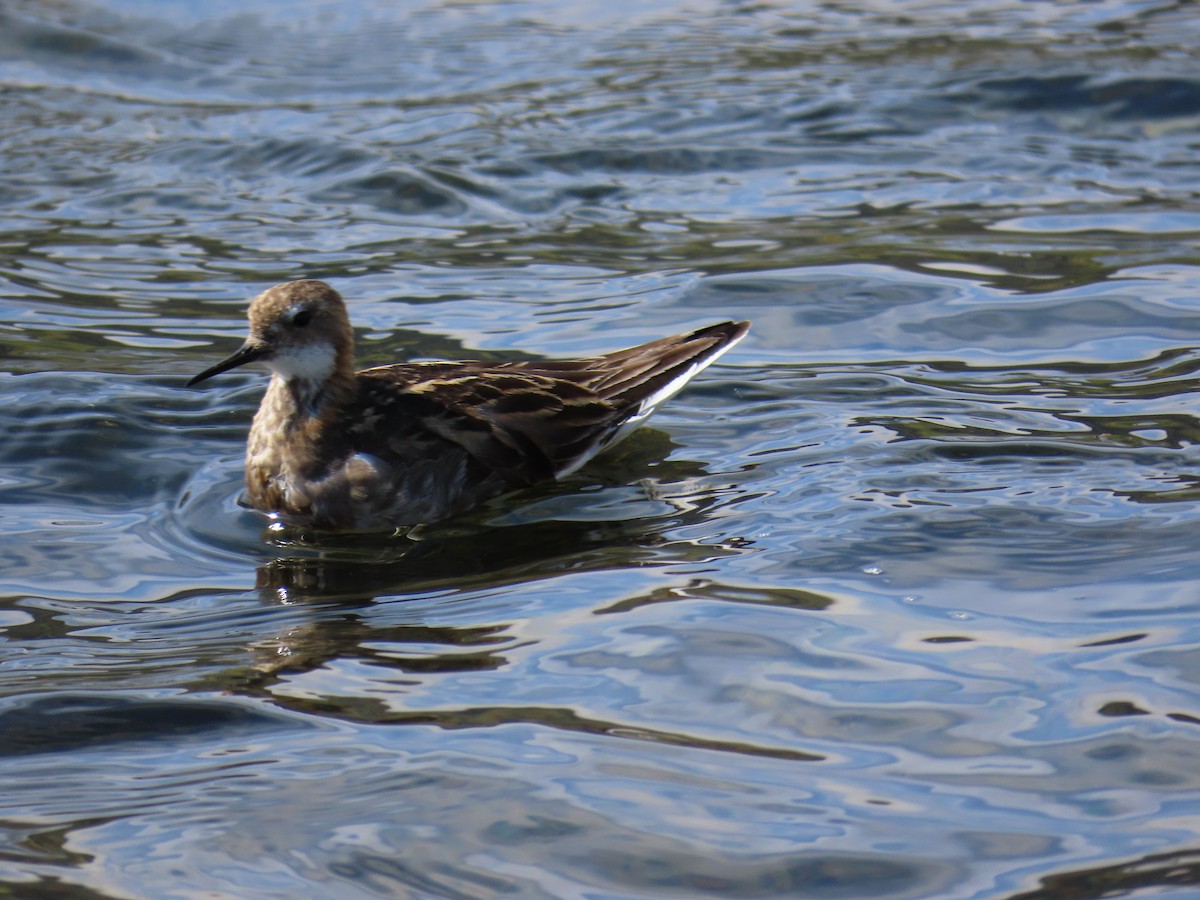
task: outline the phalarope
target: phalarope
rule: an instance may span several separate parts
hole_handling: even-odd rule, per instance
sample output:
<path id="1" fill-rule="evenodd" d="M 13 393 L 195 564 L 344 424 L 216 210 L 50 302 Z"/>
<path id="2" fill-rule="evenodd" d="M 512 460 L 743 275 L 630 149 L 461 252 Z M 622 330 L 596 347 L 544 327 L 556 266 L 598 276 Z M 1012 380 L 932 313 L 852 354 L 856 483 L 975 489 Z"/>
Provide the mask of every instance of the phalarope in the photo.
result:
<path id="1" fill-rule="evenodd" d="M 273 375 L 250 430 L 246 456 L 246 488 L 250 505 L 293 522 L 333 531 L 427 523 L 455 515 L 505 491 L 567 475 L 644 422 L 654 410 L 747 334 L 749 323 L 725 322 L 593 358 L 569 360 L 486 362 L 475 361 L 402 363 L 354 372 L 352 329 L 342 296 L 322 281 L 300 280 L 274 286 L 253 299 L 249 309 L 250 336 L 236 353 L 189 380 L 188 387 L 253 360 L 267 364 Z"/>

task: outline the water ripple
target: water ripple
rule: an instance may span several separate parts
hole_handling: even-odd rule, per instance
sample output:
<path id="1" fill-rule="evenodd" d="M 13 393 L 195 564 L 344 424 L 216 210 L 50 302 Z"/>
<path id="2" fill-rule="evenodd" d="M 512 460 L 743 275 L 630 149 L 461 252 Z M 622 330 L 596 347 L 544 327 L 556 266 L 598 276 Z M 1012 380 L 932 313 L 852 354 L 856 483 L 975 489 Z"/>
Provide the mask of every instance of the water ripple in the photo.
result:
<path id="1" fill-rule="evenodd" d="M 990 3 L 796 7 L 712 2 L 447 4 L 16 1 L 0 12 L 0 296 L 1 406 L 0 749 L 0 893 L 88 897 L 213 896 L 1048 896 L 1106 885 L 1161 892 L 1189 883 L 1196 799 L 1195 527 L 1198 366 L 1194 51 L 1200 21 L 1186 5 Z M 754 321 L 750 337 L 661 411 L 651 427 L 563 483 L 510 495 L 458 520 L 394 535 L 330 535 L 277 526 L 239 504 L 245 434 L 265 378 L 252 370 L 196 392 L 183 383 L 244 339 L 246 300 L 273 282 L 323 277 L 347 296 L 363 366 L 416 357 L 584 356 L 733 316 Z"/>

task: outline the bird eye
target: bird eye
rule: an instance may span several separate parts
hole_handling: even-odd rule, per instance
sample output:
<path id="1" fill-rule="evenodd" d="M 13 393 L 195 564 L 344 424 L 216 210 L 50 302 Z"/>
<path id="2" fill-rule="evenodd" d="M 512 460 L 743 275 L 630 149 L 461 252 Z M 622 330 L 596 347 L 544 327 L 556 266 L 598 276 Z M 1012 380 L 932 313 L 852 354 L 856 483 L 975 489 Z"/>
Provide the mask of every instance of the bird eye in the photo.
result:
<path id="1" fill-rule="evenodd" d="M 304 327 L 308 325 L 312 318 L 312 312 L 308 309 L 299 309 L 292 317 L 291 321 L 294 326 L 300 327 Z"/>

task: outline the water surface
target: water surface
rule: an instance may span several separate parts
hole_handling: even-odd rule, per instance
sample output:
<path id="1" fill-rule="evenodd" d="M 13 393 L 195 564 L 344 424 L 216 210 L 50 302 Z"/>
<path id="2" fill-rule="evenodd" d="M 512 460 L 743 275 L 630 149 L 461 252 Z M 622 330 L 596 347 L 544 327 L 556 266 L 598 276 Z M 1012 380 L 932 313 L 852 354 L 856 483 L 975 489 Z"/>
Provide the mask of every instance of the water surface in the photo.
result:
<path id="1" fill-rule="evenodd" d="M 1200 251 L 1199 20 L 1186 6 L 1153 2 L 836 4 L 706 3 L 29 3 L 0 10 L 0 514 L 0 891 L 23 897 L 611 897 L 1014 898 L 1188 895 L 1200 878 L 1200 647 L 1198 583 Z M 559 485 L 502 498 L 461 519 L 404 535 L 330 536 L 277 530 L 238 503 L 244 437 L 265 378 L 250 370 L 189 391 L 182 384 L 240 343 L 247 299 L 276 281 L 325 278 L 348 298 L 362 366 L 409 358 L 595 354 L 725 317 L 753 320 L 753 333 L 627 443 Z"/>

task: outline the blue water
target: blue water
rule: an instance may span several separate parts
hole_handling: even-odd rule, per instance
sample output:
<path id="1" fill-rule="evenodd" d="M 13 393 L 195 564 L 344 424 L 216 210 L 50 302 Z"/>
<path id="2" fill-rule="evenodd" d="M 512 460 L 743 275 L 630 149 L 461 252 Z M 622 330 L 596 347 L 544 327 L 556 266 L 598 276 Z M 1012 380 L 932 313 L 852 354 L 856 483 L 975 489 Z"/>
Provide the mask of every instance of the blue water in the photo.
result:
<path id="1" fill-rule="evenodd" d="M 1200 140 L 1199 17 L 1188 5 L 1155 2 L 831 4 L 734 3 L 16 2 L 0 13 L 0 895 L 24 898 L 1031 898 L 1196 895 L 1200 890 L 1200 507 Z M 322 277 L 347 296 L 363 367 L 409 358 L 590 355 L 728 317 L 753 320 L 752 334 L 627 442 L 561 484 L 503 497 L 462 518 L 404 535 L 331 536 L 276 529 L 238 503 L 245 435 L 266 378 L 252 369 L 189 391 L 186 380 L 239 346 L 247 301 L 271 283 Z"/>

